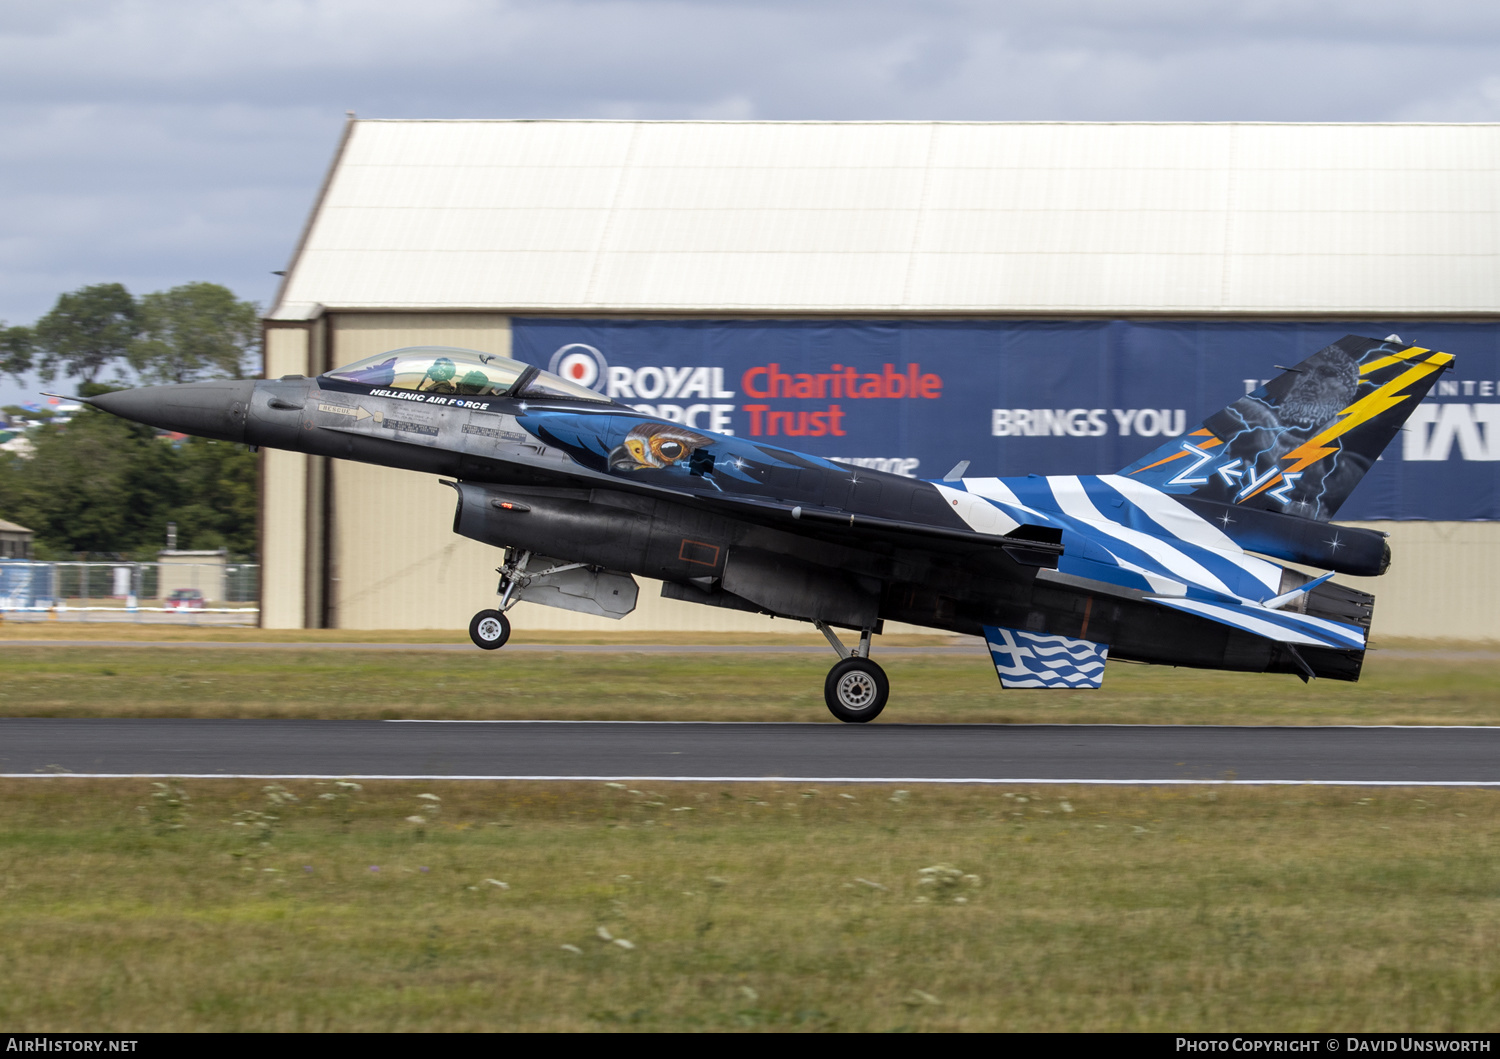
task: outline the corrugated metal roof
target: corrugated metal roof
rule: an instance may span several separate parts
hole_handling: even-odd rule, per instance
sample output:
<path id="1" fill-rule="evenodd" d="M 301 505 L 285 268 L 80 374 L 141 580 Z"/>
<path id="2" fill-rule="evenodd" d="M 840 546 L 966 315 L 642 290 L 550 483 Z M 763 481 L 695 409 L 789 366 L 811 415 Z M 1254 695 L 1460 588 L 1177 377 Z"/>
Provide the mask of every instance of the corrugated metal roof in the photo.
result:
<path id="1" fill-rule="evenodd" d="M 1497 219 L 1500 125 L 1400 125 L 519 121 L 354 121 L 272 317 L 304 320 L 316 307 L 590 312 L 917 313 L 1310 313 L 1439 314 L 1500 312 L 1500 224 Z"/>

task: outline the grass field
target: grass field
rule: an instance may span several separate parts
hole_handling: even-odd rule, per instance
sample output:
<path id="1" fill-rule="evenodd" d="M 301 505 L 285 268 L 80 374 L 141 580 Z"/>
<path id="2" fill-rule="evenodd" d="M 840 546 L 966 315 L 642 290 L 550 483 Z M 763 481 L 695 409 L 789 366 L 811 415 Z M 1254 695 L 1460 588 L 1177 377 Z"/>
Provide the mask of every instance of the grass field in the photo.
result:
<path id="1" fill-rule="evenodd" d="M 189 782 L 179 805 L 146 782 L 54 778 L 0 782 L 0 1024 L 17 1031 L 642 1029 L 901 1030 L 1488 1030 L 1500 1017 L 1500 796 L 1479 790 L 1299 788 L 1210 790 L 823 787 L 662 784 L 634 790 L 597 784 L 385 783 L 350 792 L 332 785 L 288 784 L 295 803 L 244 780 Z"/>
<path id="2" fill-rule="evenodd" d="M 173 785 L 51 777 L 0 781 L 0 1024 L 19 1031 L 282 1030 L 1489 1030 L 1500 1016 L 1500 792 L 1450 789 L 1230 788 L 1207 790 L 671 784 L 380 782 L 362 786 L 217 780 Z M 830 656 L 510 653 L 227 647 L 272 637 L 258 630 L 180 630 L 191 646 L 108 648 L 87 641 L 133 637 L 98 628 L 72 646 L 0 645 L 0 716 L 467 717 L 828 721 L 820 690 Z M 895 691 L 883 721 L 1496 724 L 1500 665 L 1491 652 L 1402 644 L 1403 651 L 1371 655 L 1359 685 L 1112 665 L 1102 692 L 1001 692 L 986 655 L 884 657 Z M 283 642 L 356 640 L 350 632 L 287 633 Z"/>
<path id="3" fill-rule="evenodd" d="M 832 721 L 822 702 L 822 684 L 832 653 L 800 655 L 567 654 L 405 650 L 190 647 L 29 646 L 16 641 L 0 647 L 0 716 L 408 718 L 523 718 Z M 1002 691 L 982 646 L 967 656 L 883 656 L 893 689 L 891 704 L 878 722 L 1346 724 L 1500 724 L 1500 663 L 1494 656 L 1409 652 L 1391 658 L 1372 653 L 1359 684 L 1319 680 L 1308 686 L 1287 675 L 1243 675 L 1113 664 L 1100 691 Z"/>

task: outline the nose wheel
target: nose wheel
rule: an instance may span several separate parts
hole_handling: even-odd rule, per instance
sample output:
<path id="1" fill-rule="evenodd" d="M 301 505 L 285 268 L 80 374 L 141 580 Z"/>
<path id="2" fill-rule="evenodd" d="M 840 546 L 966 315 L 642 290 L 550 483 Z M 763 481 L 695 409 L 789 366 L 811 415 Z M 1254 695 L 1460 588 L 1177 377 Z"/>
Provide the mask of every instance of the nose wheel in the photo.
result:
<path id="1" fill-rule="evenodd" d="M 511 623 L 504 613 L 497 610 L 483 610 L 474 615 L 469 626 L 469 634 L 472 640 L 478 647 L 488 650 L 495 650 L 505 645 L 511 633 Z"/>
<path id="2" fill-rule="evenodd" d="M 866 723 L 878 716 L 886 705 L 889 695 L 889 681 L 882 668 L 868 658 L 870 646 L 870 630 L 864 630 L 858 647 L 852 652 L 843 645 L 831 628 L 822 622 L 814 622 L 816 626 L 842 658 L 830 671 L 825 681 L 825 702 L 831 713 L 839 720 L 848 723 Z"/>

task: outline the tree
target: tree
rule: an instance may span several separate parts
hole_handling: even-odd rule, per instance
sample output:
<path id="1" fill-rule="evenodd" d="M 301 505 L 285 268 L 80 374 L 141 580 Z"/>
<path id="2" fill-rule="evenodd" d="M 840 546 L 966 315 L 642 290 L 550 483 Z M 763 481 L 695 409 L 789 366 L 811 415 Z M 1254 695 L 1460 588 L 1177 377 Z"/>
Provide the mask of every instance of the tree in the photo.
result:
<path id="1" fill-rule="evenodd" d="M 129 353 L 138 333 L 138 305 L 124 286 L 116 282 L 85 287 L 60 296 L 55 307 L 38 321 L 34 331 L 37 349 L 41 352 L 40 367 L 43 380 L 51 383 L 60 368 L 68 376 L 92 384 L 107 365 Z"/>
<path id="2" fill-rule="evenodd" d="M 216 283 L 194 282 L 143 297 L 140 304 L 141 339 L 131 347 L 130 361 L 146 382 L 181 383 L 204 377 L 243 378 L 248 363 L 252 368 L 260 347 L 259 308 L 255 303 L 236 300 L 232 292 Z"/>
<path id="3" fill-rule="evenodd" d="M 80 552 L 152 554 L 163 546 L 166 522 L 177 522 L 181 548 L 223 548 L 240 555 L 255 550 L 257 458 L 246 446 L 198 439 L 173 442 L 151 429 L 87 408 L 65 425 L 45 424 L 29 431 L 32 450 L 28 457 L 0 451 L 0 515 L 35 529 L 39 557 L 62 557 Z M 113 389 L 98 377 L 123 356 L 149 381 L 176 383 L 203 377 L 243 377 L 260 348 L 258 307 L 213 283 L 189 283 L 136 301 L 122 284 L 97 284 L 63 295 L 33 329 L 0 327 L 0 371 L 19 376 L 39 366 L 46 381 L 61 372 L 78 380 L 75 391 L 86 398 Z M 53 413 L 16 410 L 29 419 L 49 419 Z"/>
<path id="4" fill-rule="evenodd" d="M 137 545 L 158 520 L 157 511 L 164 505 L 158 484 L 166 480 L 160 456 L 167 447 L 156 442 L 153 430 L 100 413 L 80 415 L 64 428 L 49 423 L 31 431 L 32 457 L 10 461 L 6 468 L 10 481 L 0 488 L 14 514 L 7 515 L 36 531 L 39 554 L 66 555 L 77 552 L 118 552 Z"/>
<path id="5" fill-rule="evenodd" d="M 134 554 L 147 559 L 164 545 L 166 523 L 177 522 L 179 546 L 186 549 L 226 548 L 236 555 L 255 551 L 257 457 L 246 446 L 194 438 L 175 444 L 148 428 L 87 408 L 65 426 L 45 425 L 32 430 L 33 454 L 27 459 L 0 451 L 0 516 L 36 530 L 38 557 L 66 557 L 80 552 Z"/>
<path id="6" fill-rule="evenodd" d="M 190 437 L 179 446 L 169 446 L 172 455 L 170 471 L 174 479 L 172 502 L 165 514 L 166 519 L 177 523 L 179 547 L 190 549 L 225 548 L 234 555 L 254 553 L 258 505 L 258 460 L 246 445 Z"/>
<path id="7" fill-rule="evenodd" d="M 24 420 L 32 422 L 44 422 L 55 417 L 57 413 L 50 409 L 41 408 L 29 409 L 22 405 L 10 405 L 0 406 L 0 413 L 13 420 Z"/>
<path id="8" fill-rule="evenodd" d="M 22 326 L 8 327 L 0 321 L 0 373 L 10 374 L 19 382 L 24 382 L 24 375 L 33 368 L 34 335 L 31 329 Z"/>

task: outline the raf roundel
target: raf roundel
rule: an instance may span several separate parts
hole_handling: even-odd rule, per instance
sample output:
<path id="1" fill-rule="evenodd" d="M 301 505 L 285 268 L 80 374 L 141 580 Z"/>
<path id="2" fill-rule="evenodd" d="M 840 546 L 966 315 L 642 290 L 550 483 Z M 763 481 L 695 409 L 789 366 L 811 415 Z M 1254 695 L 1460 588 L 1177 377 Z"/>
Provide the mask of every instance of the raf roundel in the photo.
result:
<path id="1" fill-rule="evenodd" d="M 602 390 L 607 373 L 607 361 L 597 348 L 582 343 L 573 343 L 560 347 L 550 358 L 548 370 L 571 382 L 597 390 Z"/>

